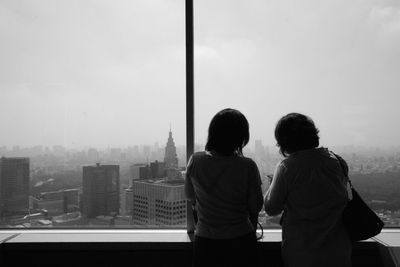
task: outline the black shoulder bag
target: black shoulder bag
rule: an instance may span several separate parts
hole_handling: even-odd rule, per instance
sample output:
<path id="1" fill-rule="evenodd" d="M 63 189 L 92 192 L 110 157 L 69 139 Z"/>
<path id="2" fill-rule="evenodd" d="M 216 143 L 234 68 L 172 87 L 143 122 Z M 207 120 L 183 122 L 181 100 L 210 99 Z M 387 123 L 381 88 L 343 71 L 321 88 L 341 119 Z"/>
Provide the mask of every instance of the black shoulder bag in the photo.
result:
<path id="1" fill-rule="evenodd" d="M 378 217 L 374 211 L 370 209 L 357 192 L 354 188 L 342 163 L 338 156 L 334 154 L 337 159 L 346 178 L 350 187 L 351 191 L 352 198 L 348 202 L 343 212 L 342 216 L 343 222 L 347 231 L 351 241 L 354 242 L 368 239 L 375 236 L 380 233 L 385 223 Z"/>

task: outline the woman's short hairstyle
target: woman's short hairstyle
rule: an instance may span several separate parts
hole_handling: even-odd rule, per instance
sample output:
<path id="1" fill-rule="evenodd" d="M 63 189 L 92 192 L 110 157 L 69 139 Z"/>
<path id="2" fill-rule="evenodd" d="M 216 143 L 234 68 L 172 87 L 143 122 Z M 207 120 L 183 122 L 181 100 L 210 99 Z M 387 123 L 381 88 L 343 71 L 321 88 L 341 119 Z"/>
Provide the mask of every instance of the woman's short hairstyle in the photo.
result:
<path id="1" fill-rule="evenodd" d="M 316 127 L 312 119 L 305 115 L 298 113 L 289 113 L 281 118 L 278 122 L 275 129 L 275 137 L 277 141 L 277 145 L 280 147 L 280 151 L 282 155 L 286 157 L 290 154 L 300 150 L 315 148 L 319 146 L 319 131 Z"/>
<path id="2" fill-rule="evenodd" d="M 242 150 L 244 146 L 248 144 L 249 138 L 249 126 L 248 122 L 246 118 L 240 111 L 233 109 L 228 108 L 222 110 L 215 115 L 211 121 L 209 126 L 208 133 L 208 137 L 207 142 L 205 148 L 208 151 L 215 151 L 220 154 L 228 156 L 237 154 L 242 155 Z"/>

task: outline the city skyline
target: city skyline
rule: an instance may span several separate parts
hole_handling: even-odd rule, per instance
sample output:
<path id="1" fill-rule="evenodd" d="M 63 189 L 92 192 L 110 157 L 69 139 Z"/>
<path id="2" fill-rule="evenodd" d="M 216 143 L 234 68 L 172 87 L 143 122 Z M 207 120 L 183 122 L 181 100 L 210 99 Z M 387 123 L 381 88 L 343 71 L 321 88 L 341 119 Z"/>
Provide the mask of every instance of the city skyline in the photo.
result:
<path id="1" fill-rule="evenodd" d="M 84 151 L 89 152 L 93 151 L 102 152 L 109 151 L 117 149 L 123 151 L 133 149 L 138 149 L 142 154 L 145 150 L 150 148 L 151 151 L 154 152 L 156 148 L 160 149 L 160 145 L 159 142 L 154 142 L 152 143 L 137 144 L 114 146 L 98 146 L 98 147 L 86 145 L 71 147 L 66 147 L 60 144 L 42 145 L 21 146 L 19 145 L 8 145 L 0 144 L 0 157 L 2 152 L 20 152 L 26 150 L 30 150 L 41 151 L 37 154 L 46 154 L 47 152 L 56 153 L 60 153 L 56 150 L 63 149 L 67 152 L 75 152 Z M 372 151 L 376 150 L 389 151 L 400 151 L 400 145 L 375 146 L 373 145 L 356 145 L 352 144 L 344 145 L 337 145 L 327 146 L 321 143 L 321 146 L 333 149 L 337 148 L 342 149 L 349 150 L 354 149 L 354 153 L 356 153 L 360 150 L 368 150 Z M 276 151 L 280 150 L 279 149 L 274 142 L 270 144 L 266 143 L 261 139 L 250 140 L 250 142 L 243 149 L 248 150 L 254 152 L 255 147 L 254 142 L 261 141 L 263 145 L 268 147 Z M 204 150 L 205 143 L 195 143 L 195 151 Z M 186 144 L 176 144 L 176 149 L 186 149 Z"/>
<path id="2" fill-rule="evenodd" d="M 12 185 L 21 180 L 21 170 L 25 169 L 26 190 L 24 192 L 24 206 L 29 205 L 29 210 L 24 211 L 19 215 L 13 212 L 4 217 L 6 227 L 116 227 L 180 227 L 186 225 L 186 201 L 183 192 L 184 166 L 178 166 L 179 161 L 171 129 L 165 147 L 153 146 L 159 153 L 156 157 L 138 164 L 130 157 L 123 156 L 122 150 L 111 149 L 107 158 L 113 160 L 112 164 L 97 163 L 102 161 L 96 151 L 88 150 L 87 154 L 69 154 L 64 158 L 60 152 L 65 151 L 60 147 L 56 147 L 54 152 L 58 154 L 49 161 L 35 160 L 35 157 L 0 157 L 1 181 L 3 185 Z M 398 209 L 400 205 L 397 200 L 398 174 L 400 167 L 400 152 L 390 153 L 383 151 L 371 151 L 367 149 L 360 153 L 356 153 L 352 150 L 340 154 L 347 161 L 352 180 L 366 197 L 367 201 L 388 225 L 399 225 Z M 278 153 L 271 151 L 271 147 L 264 145 L 261 140 L 255 140 L 254 149 L 249 156 L 256 162 L 261 175 L 263 192 L 265 193 L 271 182 L 269 177 L 281 157 Z M 261 212 L 259 218 L 260 223 L 267 227 L 277 227 L 277 219 Z M 140 156 L 136 153 L 148 153 L 150 146 L 142 151 L 137 150 L 132 156 Z M 2 203 L 12 203 L 13 198 L 3 198 Z M 381 179 L 390 186 L 380 184 Z M 93 161 L 95 154 L 98 160 Z M 165 160 L 159 162 L 156 158 Z M 375 193 L 369 189 L 374 188 Z M 14 175 L 19 173 L 19 178 Z M 18 201 L 22 203 L 22 198 Z"/>

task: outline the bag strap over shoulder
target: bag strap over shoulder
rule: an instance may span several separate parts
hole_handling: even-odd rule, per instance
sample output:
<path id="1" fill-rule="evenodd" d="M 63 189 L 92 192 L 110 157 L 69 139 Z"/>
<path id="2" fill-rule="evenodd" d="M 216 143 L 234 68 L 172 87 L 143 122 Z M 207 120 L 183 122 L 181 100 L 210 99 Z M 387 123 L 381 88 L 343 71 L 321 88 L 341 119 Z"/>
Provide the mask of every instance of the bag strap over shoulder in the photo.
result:
<path id="1" fill-rule="evenodd" d="M 351 189 L 353 189 L 353 186 L 350 179 L 348 175 L 348 171 L 347 173 L 346 170 L 343 164 L 341 157 L 338 156 L 338 155 L 331 151 L 332 153 L 338 161 L 341 167 L 342 171 L 344 175 L 347 179 L 347 181 L 349 184 Z"/>

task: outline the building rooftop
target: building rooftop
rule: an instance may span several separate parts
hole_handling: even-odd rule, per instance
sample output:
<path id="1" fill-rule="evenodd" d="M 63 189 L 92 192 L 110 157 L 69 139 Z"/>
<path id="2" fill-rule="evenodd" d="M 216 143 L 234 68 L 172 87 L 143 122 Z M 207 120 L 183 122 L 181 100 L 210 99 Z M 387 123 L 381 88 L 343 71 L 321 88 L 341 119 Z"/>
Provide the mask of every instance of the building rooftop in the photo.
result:
<path id="1" fill-rule="evenodd" d="M 81 219 L 81 213 L 79 212 L 70 212 L 72 213 L 67 213 L 62 215 L 56 216 L 53 217 L 53 221 L 57 223 L 59 223 L 71 221 Z"/>
<path id="2" fill-rule="evenodd" d="M 153 179 L 139 180 L 135 180 L 134 183 L 140 183 L 156 185 L 167 186 L 175 187 L 176 186 L 183 186 L 184 184 L 184 180 L 180 179 L 176 179 L 170 180 L 167 178 L 161 178 L 159 179 Z"/>
<path id="3" fill-rule="evenodd" d="M 13 161 L 17 160 L 22 161 L 28 161 L 31 159 L 28 157 L 6 157 L 2 156 L 1 158 L 0 156 L 0 160 L 3 161 Z"/>

